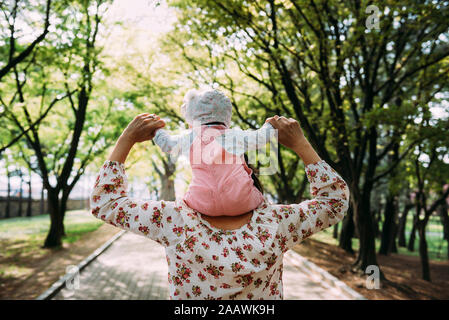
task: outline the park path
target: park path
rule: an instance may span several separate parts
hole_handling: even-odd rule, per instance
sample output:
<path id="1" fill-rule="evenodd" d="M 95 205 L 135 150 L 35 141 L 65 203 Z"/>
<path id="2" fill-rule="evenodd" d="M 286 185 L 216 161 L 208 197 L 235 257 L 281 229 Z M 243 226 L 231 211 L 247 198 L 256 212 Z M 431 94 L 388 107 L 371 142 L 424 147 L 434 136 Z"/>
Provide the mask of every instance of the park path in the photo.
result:
<path id="1" fill-rule="evenodd" d="M 141 236 L 127 232 L 81 271 L 79 282 L 79 288 L 73 291 L 65 287 L 52 298 L 59 300 L 63 299 L 74 300 L 90 299 L 97 300 L 143 300 L 168 299 L 167 264 L 163 247 L 153 241 Z M 283 274 L 284 292 L 284 298 L 301 300 L 306 299 L 319 300 L 323 299 L 338 300 L 348 298 L 335 289 L 309 275 L 307 270 L 301 268 L 294 260 L 295 253 L 288 252 L 284 257 L 284 270 Z"/>

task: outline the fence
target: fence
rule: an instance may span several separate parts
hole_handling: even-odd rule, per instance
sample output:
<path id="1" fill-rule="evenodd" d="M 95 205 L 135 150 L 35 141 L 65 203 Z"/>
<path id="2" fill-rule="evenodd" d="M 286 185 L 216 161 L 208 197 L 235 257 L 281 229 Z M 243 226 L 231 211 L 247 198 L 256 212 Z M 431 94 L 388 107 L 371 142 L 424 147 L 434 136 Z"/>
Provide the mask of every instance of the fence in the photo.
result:
<path id="1" fill-rule="evenodd" d="M 31 215 L 33 216 L 48 213 L 48 208 L 47 201 L 43 201 L 42 203 L 40 199 L 33 199 L 31 205 Z M 67 210 L 74 210 L 87 209 L 89 206 L 88 199 L 69 199 L 67 205 Z M 19 197 L 10 197 L 10 211 L 9 218 L 20 216 L 20 204 Z M 7 201 L 5 197 L 0 197 L 0 219 L 6 219 L 6 213 Z M 28 198 L 22 198 L 22 209 L 21 216 L 27 216 Z"/>

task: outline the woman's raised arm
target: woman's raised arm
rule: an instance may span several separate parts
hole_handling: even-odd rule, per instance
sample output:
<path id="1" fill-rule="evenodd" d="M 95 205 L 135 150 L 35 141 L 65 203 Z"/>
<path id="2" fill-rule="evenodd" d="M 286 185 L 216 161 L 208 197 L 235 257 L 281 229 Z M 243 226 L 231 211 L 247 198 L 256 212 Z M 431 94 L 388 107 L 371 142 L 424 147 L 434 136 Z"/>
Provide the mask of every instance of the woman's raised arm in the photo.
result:
<path id="1" fill-rule="evenodd" d="M 313 198 L 302 202 L 298 204 L 284 205 L 273 205 L 273 216 L 277 219 L 279 226 L 276 237 L 280 242 L 280 246 L 285 250 L 300 242 L 315 233 L 337 223 L 342 220 L 347 210 L 349 203 L 349 190 L 346 183 L 336 171 L 320 158 L 313 148 L 304 136 L 299 124 L 296 120 L 276 116 L 266 120 L 274 126 L 278 131 L 278 136 L 279 142 L 295 151 L 299 157 L 303 160 L 308 179 L 310 183 L 310 193 Z"/>
<path id="2" fill-rule="evenodd" d="M 172 231 L 174 223 L 179 223 L 180 215 L 175 213 L 180 210 L 173 202 L 156 201 L 152 200 L 134 199 L 128 196 L 128 182 L 125 170 L 124 163 L 133 145 L 137 142 L 142 142 L 151 139 L 154 135 L 154 131 L 165 124 L 156 116 L 148 114 L 143 114 L 136 117 L 128 126 L 121 135 L 108 159 L 101 168 L 92 191 L 90 201 L 91 209 L 94 216 L 112 225 L 150 238 L 166 246 L 173 245 L 177 240 Z"/>

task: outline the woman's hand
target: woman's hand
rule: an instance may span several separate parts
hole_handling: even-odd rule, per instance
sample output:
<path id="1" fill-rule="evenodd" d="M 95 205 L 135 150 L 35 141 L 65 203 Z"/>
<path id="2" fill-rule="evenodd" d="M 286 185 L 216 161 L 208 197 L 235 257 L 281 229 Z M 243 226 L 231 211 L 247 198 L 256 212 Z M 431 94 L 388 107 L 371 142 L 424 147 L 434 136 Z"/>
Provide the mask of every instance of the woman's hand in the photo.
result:
<path id="1" fill-rule="evenodd" d="M 156 130 L 160 128 L 165 126 L 165 122 L 159 118 L 159 116 L 152 114 L 145 113 L 137 116 L 128 124 L 127 128 L 123 131 L 122 136 L 125 138 L 130 140 L 130 142 L 135 143 L 141 142 L 153 139 L 155 135 Z"/>
<path id="2" fill-rule="evenodd" d="M 274 128 L 278 130 L 278 139 L 281 144 L 291 149 L 296 152 L 298 156 L 300 156 L 305 164 L 306 165 L 320 161 L 321 159 L 307 140 L 304 135 L 299 123 L 295 119 L 291 118 L 288 119 L 282 116 L 280 117 L 276 115 L 275 116 L 267 119 L 266 122 L 270 123 Z"/>
<path id="3" fill-rule="evenodd" d="M 278 139 L 280 143 L 289 148 L 294 150 L 300 144 L 306 139 L 300 126 L 298 122 L 291 118 L 288 119 L 282 116 L 280 117 L 276 115 L 275 116 L 267 119 L 266 122 L 270 123 L 274 128 L 278 130 Z"/>
<path id="4" fill-rule="evenodd" d="M 119 138 L 116 144 L 114 149 L 108 159 L 108 160 L 117 162 L 124 163 L 131 149 L 135 143 L 146 141 L 152 139 L 155 135 L 156 130 L 164 126 L 165 126 L 165 122 L 157 116 L 153 114 L 144 113 L 137 116 L 129 123 L 127 127 Z"/>

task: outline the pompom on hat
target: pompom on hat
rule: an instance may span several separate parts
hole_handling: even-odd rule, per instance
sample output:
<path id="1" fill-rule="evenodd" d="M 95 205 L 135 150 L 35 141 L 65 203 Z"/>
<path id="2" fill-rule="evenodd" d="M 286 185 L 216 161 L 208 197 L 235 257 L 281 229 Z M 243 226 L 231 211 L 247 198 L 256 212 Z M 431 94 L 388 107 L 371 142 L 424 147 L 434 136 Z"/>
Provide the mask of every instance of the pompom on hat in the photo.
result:
<path id="1" fill-rule="evenodd" d="M 193 126 L 200 124 L 200 125 L 212 122 L 223 122 L 228 128 L 231 122 L 232 106 L 230 99 L 222 92 L 216 89 L 202 90 L 204 91 L 194 90 L 189 90 L 184 97 L 184 103 L 181 107 L 181 113 L 188 123 Z"/>

